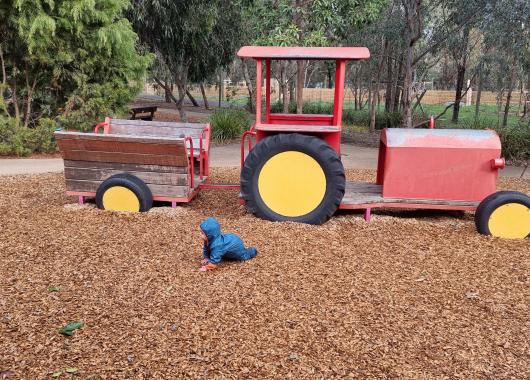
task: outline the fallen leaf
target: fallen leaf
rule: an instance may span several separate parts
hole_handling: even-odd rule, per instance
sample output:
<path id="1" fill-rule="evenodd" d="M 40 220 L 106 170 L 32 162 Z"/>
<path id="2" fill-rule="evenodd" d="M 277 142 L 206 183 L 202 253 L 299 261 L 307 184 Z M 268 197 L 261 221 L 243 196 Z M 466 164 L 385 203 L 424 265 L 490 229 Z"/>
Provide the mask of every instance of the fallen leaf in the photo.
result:
<path id="1" fill-rule="evenodd" d="M 48 288 L 48 292 L 52 293 L 53 292 L 58 292 L 59 290 L 59 288 L 57 287 L 51 286 L 49 287 Z"/>
<path id="2" fill-rule="evenodd" d="M 81 321 L 73 321 L 75 322 L 70 322 L 63 327 L 63 328 L 59 330 L 59 333 L 68 336 L 72 336 L 74 331 L 77 329 L 79 329 L 85 324 Z"/>
<path id="3" fill-rule="evenodd" d="M 58 371 L 54 372 L 51 376 L 55 378 L 57 378 L 61 376 L 63 372 L 61 371 Z"/>
<path id="4" fill-rule="evenodd" d="M 65 370 L 67 373 L 74 374 L 78 371 L 78 368 L 72 367 L 68 367 L 70 368 L 66 368 Z"/>

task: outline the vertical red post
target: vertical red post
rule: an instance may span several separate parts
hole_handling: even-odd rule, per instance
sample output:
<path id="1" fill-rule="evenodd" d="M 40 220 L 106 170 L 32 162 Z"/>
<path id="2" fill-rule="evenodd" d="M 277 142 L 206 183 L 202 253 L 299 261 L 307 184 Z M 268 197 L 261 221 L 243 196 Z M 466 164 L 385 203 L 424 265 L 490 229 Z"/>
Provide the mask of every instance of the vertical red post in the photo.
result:
<path id="1" fill-rule="evenodd" d="M 256 124 L 261 124 L 261 101 L 262 93 L 261 95 L 262 87 L 262 60 L 257 58 L 256 63 L 256 116 L 255 121 L 256 119 Z"/>
<path id="2" fill-rule="evenodd" d="M 334 98 L 333 124 L 333 125 L 341 127 L 342 123 L 343 102 L 344 98 L 344 88 L 345 70 L 346 62 L 343 60 L 337 60 L 336 63 L 335 89 Z"/>
<path id="3" fill-rule="evenodd" d="M 265 112 L 266 119 L 266 123 L 269 124 L 270 122 L 270 107 L 271 85 L 271 60 L 267 58 L 266 63 L 266 114 Z"/>

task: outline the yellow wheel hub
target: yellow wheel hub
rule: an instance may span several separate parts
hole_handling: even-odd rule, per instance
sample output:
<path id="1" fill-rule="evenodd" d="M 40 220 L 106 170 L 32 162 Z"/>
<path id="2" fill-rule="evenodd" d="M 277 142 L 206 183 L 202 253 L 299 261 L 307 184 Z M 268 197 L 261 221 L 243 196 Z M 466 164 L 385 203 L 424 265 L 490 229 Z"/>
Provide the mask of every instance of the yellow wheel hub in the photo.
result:
<path id="1" fill-rule="evenodd" d="M 120 186 L 112 186 L 104 192 L 102 201 L 104 209 L 109 210 L 117 211 L 140 212 L 140 203 L 138 198 L 135 193 L 126 187 Z"/>
<path id="2" fill-rule="evenodd" d="M 515 203 L 508 203 L 496 208 L 490 216 L 488 223 L 489 230 L 492 236 L 514 239 L 525 239 L 530 233 L 530 209 L 523 204 Z"/>
<path id="3" fill-rule="evenodd" d="M 310 156 L 304 153 L 296 151 L 286 151 L 273 156 L 265 163 L 258 177 L 258 189 L 263 202 L 274 212 L 285 217 L 296 217 L 305 215 L 316 209 L 323 199 L 326 191 L 326 178 L 323 170 L 318 162 Z"/>

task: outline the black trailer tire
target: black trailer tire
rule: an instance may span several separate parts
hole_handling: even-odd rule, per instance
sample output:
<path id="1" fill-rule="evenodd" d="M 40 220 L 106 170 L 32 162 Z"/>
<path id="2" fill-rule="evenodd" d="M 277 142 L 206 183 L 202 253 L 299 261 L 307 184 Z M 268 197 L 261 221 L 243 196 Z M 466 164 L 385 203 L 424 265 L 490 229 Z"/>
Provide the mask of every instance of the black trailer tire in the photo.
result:
<path id="1" fill-rule="evenodd" d="M 98 208 L 108 210 L 138 212 L 146 212 L 152 207 L 153 201 L 153 197 L 150 189 L 142 180 L 135 176 L 125 173 L 120 173 L 107 178 L 98 188 L 96 194 L 96 204 Z"/>
<path id="2" fill-rule="evenodd" d="M 337 153 L 323 140 L 313 136 L 291 133 L 270 136 L 260 141 L 251 151 L 246 158 L 241 174 L 241 195 L 249 211 L 262 218 L 274 221 L 292 221 L 311 224 L 321 224 L 328 220 L 335 212 L 339 206 L 345 191 L 345 175 L 343 165 Z"/>
<path id="3" fill-rule="evenodd" d="M 498 191 L 485 198 L 479 205 L 475 213 L 475 224 L 478 232 L 485 235 L 490 235 L 503 238 L 522 239 L 530 236 L 530 198 L 528 195 L 514 191 Z"/>

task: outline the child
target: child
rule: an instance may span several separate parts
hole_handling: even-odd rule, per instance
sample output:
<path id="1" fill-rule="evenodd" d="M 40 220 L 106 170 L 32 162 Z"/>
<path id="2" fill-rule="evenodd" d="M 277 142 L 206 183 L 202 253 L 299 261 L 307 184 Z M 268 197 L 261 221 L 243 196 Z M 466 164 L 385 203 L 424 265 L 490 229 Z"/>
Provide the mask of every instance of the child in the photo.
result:
<path id="1" fill-rule="evenodd" d="M 234 260 L 239 260 L 243 261 L 250 260 L 258 253 L 255 247 L 245 248 L 243 242 L 240 237 L 232 233 L 222 234 L 219 222 L 214 218 L 209 218 L 200 223 L 200 230 L 204 241 L 203 252 L 204 257 L 201 268 L 198 271 L 204 272 L 215 269 L 219 263 L 223 258 Z"/>

